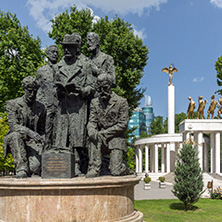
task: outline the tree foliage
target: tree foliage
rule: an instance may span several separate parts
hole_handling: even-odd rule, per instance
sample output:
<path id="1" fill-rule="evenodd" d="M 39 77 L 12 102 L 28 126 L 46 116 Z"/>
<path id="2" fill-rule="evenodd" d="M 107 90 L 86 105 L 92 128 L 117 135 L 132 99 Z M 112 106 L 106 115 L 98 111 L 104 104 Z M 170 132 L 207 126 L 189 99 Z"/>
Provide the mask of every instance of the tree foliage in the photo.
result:
<path id="1" fill-rule="evenodd" d="M 0 116 L 1 117 L 0 120 L 0 171 L 13 171 L 14 169 L 14 162 L 11 154 L 8 154 L 7 158 L 5 159 L 4 160 L 3 151 L 2 144 L 3 146 L 3 140 L 5 136 L 9 130 L 9 129 L 6 116 L 4 113 L 1 113 Z"/>
<path id="2" fill-rule="evenodd" d="M 179 126 L 182 121 L 186 119 L 187 119 L 187 115 L 185 113 L 181 112 L 180 114 L 175 114 L 175 133 L 179 133 Z M 164 133 L 168 133 L 168 118 L 166 118 L 163 124 L 164 132 Z M 197 112 L 194 112 L 194 116 L 197 117 Z"/>
<path id="3" fill-rule="evenodd" d="M 78 9 L 74 6 L 58 15 L 53 19 L 51 20 L 52 24 L 52 30 L 49 34 L 49 37 L 55 40 L 56 44 L 58 44 L 62 41 L 65 34 L 71 34 L 74 32 L 78 32 L 82 38 L 82 53 L 88 56 L 87 47 L 87 42 L 86 40 L 87 32 L 96 32 L 100 37 L 100 45 L 101 51 L 112 56 L 114 58 L 117 83 L 114 91 L 121 96 L 127 98 L 130 108 L 130 115 L 134 109 L 138 106 L 140 100 L 143 96 L 144 88 L 137 88 L 144 73 L 143 72 L 148 59 L 148 48 L 144 45 L 141 39 L 133 34 L 133 29 L 131 24 L 121 19 L 116 15 L 112 20 L 109 20 L 107 16 L 94 23 L 93 21 L 93 17 L 89 9 L 76 10 Z"/>
<path id="4" fill-rule="evenodd" d="M 41 67 L 41 62 L 43 62 L 44 54 L 40 48 L 40 43 L 41 43 L 39 38 L 35 39 L 30 35 L 27 27 L 22 27 L 19 21 L 15 15 L 9 12 L 6 13 L 0 10 L 0 111 L 4 111 L 5 101 L 22 95 L 22 89 L 21 85 L 22 79 L 28 75 L 35 75 L 35 72 L 40 65 Z"/>
<path id="5" fill-rule="evenodd" d="M 218 86 L 222 86 L 222 57 L 221 55 L 215 63 L 215 68 L 217 72 L 216 78 L 217 76 L 217 82 Z M 222 95 L 222 90 L 218 90 L 217 93 L 220 95 Z"/>
<path id="6" fill-rule="evenodd" d="M 185 144 L 181 150 L 178 154 L 178 160 L 176 164 L 174 172 L 175 174 L 174 181 L 176 182 L 174 183 L 172 192 L 178 199 L 184 203 L 184 210 L 187 211 L 190 206 L 198 201 L 202 193 L 203 187 L 203 178 L 202 173 L 196 151 L 192 144 Z"/>
<path id="7" fill-rule="evenodd" d="M 151 135 L 161 134 L 165 133 L 164 131 L 163 122 L 163 118 L 162 116 L 159 116 L 155 117 L 155 119 L 151 122 L 150 127 L 150 131 Z"/>

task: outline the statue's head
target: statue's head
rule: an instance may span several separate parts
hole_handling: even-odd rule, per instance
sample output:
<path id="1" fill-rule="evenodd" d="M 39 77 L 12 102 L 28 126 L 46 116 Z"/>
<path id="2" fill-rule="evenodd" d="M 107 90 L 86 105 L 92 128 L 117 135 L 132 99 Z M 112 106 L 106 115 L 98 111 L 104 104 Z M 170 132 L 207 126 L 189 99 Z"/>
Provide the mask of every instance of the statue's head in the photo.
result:
<path id="1" fill-rule="evenodd" d="M 61 43 L 63 47 L 64 52 L 64 56 L 67 58 L 72 58 L 78 55 L 79 55 L 81 47 L 81 35 L 80 37 L 79 33 L 74 32 L 73 34 L 69 35 L 70 34 L 65 34 L 63 41 L 62 43 L 61 41 Z"/>
<path id="2" fill-rule="evenodd" d="M 112 80 L 110 76 L 111 75 L 105 74 L 107 73 L 103 73 L 99 75 L 97 79 L 98 92 L 100 97 L 104 100 L 109 100 L 110 97 L 112 92 L 111 88 L 112 84 Z"/>
<path id="3" fill-rule="evenodd" d="M 87 35 L 87 39 L 88 51 L 91 52 L 98 48 L 99 48 L 100 43 L 100 39 L 97 33 L 93 32 L 88 32 Z"/>
<path id="4" fill-rule="evenodd" d="M 52 64 L 56 64 L 58 59 L 58 49 L 56 45 L 51 45 L 47 48 L 47 52 L 46 50 L 47 57 Z"/>
<path id="5" fill-rule="evenodd" d="M 193 98 L 189 97 L 187 98 L 190 100 Z"/>
<path id="6" fill-rule="evenodd" d="M 28 76 L 24 78 L 22 82 L 22 86 L 24 93 L 24 94 L 26 101 L 31 102 L 35 101 L 38 88 L 39 88 L 39 85 L 37 81 L 34 77 L 30 76 Z"/>
<path id="7" fill-rule="evenodd" d="M 215 97 L 215 95 L 213 95 L 212 94 L 211 99 L 214 99 Z"/>

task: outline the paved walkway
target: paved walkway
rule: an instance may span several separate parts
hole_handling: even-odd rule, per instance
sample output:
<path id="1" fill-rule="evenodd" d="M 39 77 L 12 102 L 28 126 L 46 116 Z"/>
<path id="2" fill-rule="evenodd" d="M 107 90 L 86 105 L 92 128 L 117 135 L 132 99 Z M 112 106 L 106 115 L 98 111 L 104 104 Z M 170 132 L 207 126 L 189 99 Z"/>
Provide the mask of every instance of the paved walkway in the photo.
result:
<path id="1" fill-rule="evenodd" d="M 134 191 L 134 199 L 137 200 L 154 199 L 177 199 L 173 194 L 171 191 L 173 186 L 172 184 L 168 183 L 166 183 L 166 188 L 164 189 L 159 188 L 159 182 L 155 181 L 151 181 L 151 189 L 149 190 L 145 190 L 144 187 L 144 183 L 143 181 L 139 181 L 141 182 L 135 186 Z"/>
<path id="2" fill-rule="evenodd" d="M 151 183 L 151 189 L 149 190 L 145 190 L 144 187 L 144 182 L 142 181 L 138 182 L 140 183 L 136 185 L 134 189 L 134 199 L 137 200 L 156 199 L 177 199 L 173 194 L 171 191 L 173 187 L 173 184 L 171 183 L 166 183 L 166 188 L 164 189 L 159 188 L 159 182 L 155 180 L 152 180 Z M 205 191 L 202 196 L 204 198 L 208 198 L 210 197 L 209 193 L 207 189 L 207 182 L 213 180 L 213 187 L 216 188 L 219 186 L 222 188 L 222 180 L 215 179 L 208 174 L 206 173 L 203 174 L 204 187 Z"/>

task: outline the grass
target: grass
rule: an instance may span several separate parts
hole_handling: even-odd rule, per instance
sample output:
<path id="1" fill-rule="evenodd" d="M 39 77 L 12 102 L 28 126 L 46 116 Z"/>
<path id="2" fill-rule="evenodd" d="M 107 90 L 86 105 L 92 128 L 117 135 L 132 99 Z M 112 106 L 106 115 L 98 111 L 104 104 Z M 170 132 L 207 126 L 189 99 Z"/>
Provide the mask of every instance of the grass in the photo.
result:
<path id="1" fill-rule="evenodd" d="M 192 208 L 185 213 L 183 203 L 175 199 L 170 200 L 139 200 L 135 201 L 135 208 L 144 214 L 144 221 L 149 222 L 149 221 L 156 222 L 154 221 L 165 222 L 169 221 L 172 222 L 190 222 L 195 221 L 206 222 L 217 222 L 222 221 L 222 200 L 201 199 L 195 204 L 194 204 Z"/>

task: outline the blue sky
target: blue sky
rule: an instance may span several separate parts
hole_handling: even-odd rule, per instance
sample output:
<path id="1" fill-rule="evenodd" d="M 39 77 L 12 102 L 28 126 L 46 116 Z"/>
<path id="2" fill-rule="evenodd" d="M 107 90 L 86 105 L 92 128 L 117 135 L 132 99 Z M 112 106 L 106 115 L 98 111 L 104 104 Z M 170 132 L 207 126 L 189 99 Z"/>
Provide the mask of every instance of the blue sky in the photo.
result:
<path id="1" fill-rule="evenodd" d="M 222 0 L 121 0 L 23 0 L 1 0 L 0 10 L 9 11 L 16 14 L 22 25 L 27 25 L 30 33 L 35 37 L 40 36 L 43 48 L 54 43 L 48 36 L 47 33 L 50 28 L 50 20 L 56 14 L 60 13 L 74 4 L 79 8 L 86 7 L 91 8 L 92 12 L 97 19 L 106 15 L 111 19 L 117 14 L 120 17 L 132 24 L 136 32 L 143 40 L 145 45 L 149 46 L 149 59 L 140 86 L 147 88 L 145 93 L 152 97 L 153 106 L 155 115 L 167 116 L 167 98 L 168 74 L 161 72 L 161 68 L 168 67 L 172 62 L 178 70 L 174 75 L 173 82 L 175 87 L 176 99 L 175 112 L 178 113 L 187 111 L 189 101 L 186 97 L 191 96 L 198 105 L 198 96 L 202 96 L 209 101 L 212 94 L 219 89 L 216 82 L 215 62 L 222 53 Z M 142 99 L 140 107 L 144 105 L 144 99 Z M 207 111 L 208 105 L 205 111 L 205 116 Z M 220 96 L 216 95 L 217 100 Z"/>

